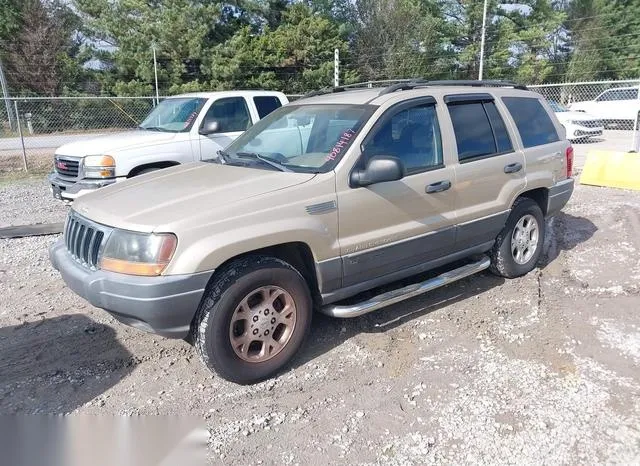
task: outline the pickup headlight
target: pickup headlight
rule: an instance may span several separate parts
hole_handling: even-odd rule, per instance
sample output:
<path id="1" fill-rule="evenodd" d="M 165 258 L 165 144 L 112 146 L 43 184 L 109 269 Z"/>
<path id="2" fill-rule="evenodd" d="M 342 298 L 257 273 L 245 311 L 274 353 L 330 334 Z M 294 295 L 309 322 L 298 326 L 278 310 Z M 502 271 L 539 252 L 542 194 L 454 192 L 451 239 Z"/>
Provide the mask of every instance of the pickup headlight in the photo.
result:
<path id="1" fill-rule="evenodd" d="M 106 155 L 94 155 L 84 157 L 84 174 L 85 178 L 111 178 L 115 176 L 115 160 L 112 156 Z"/>
<path id="2" fill-rule="evenodd" d="M 160 275 L 170 261 L 177 246 L 177 237 L 172 234 L 152 234 L 140 233 L 122 230 L 114 230 L 109 237 L 102 253 L 100 261 L 100 269 L 132 275 L 155 276 Z"/>

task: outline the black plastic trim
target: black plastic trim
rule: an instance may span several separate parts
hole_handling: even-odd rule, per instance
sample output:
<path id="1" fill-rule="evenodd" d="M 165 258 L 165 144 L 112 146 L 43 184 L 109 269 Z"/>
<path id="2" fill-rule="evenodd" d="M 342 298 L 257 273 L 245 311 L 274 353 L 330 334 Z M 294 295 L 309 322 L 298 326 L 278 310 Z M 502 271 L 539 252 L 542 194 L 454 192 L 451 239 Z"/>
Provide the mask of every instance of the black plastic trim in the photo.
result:
<path id="1" fill-rule="evenodd" d="M 443 99 L 447 105 L 452 105 L 469 103 L 486 102 L 491 102 L 495 101 L 495 97 L 490 94 L 486 93 L 468 93 L 466 94 L 457 94 L 445 95 Z"/>

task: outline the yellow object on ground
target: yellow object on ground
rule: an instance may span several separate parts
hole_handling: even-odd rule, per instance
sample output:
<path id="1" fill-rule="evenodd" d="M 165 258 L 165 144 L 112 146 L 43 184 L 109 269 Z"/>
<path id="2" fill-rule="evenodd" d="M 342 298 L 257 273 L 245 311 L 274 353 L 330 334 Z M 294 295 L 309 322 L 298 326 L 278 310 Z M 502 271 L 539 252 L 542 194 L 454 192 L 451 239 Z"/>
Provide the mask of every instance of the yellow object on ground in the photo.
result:
<path id="1" fill-rule="evenodd" d="M 595 150 L 589 152 L 583 169 L 580 178 L 580 184 L 640 190 L 640 153 L 632 153 L 612 151 Z"/>

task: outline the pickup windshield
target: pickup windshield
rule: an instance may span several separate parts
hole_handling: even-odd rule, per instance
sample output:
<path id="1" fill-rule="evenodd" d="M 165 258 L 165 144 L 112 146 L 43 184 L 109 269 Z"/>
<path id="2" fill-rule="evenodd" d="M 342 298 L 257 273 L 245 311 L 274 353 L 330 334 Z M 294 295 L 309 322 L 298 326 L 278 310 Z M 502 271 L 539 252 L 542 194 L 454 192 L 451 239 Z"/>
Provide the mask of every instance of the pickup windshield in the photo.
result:
<path id="1" fill-rule="evenodd" d="M 559 103 L 555 101 L 548 101 L 549 104 L 554 112 L 559 113 L 563 112 L 567 112 L 570 110 L 566 108 L 566 107 Z"/>
<path id="2" fill-rule="evenodd" d="M 341 105 L 333 104 L 310 105 L 289 105 L 274 111 L 240 136 L 225 150 L 223 163 L 246 165 L 248 160 L 247 154 L 253 154 L 253 165 L 258 165 L 261 157 L 272 161 L 291 171 L 302 172 L 323 173 L 332 169 L 342 157 L 364 124 L 372 114 L 376 107 L 368 105 Z"/>
<path id="3" fill-rule="evenodd" d="M 199 112 L 206 101 L 204 98 L 188 98 L 169 98 L 159 103 L 139 126 L 140 129 L 153 131 L 174 132 L 180 132 L 189 131 Z"/>

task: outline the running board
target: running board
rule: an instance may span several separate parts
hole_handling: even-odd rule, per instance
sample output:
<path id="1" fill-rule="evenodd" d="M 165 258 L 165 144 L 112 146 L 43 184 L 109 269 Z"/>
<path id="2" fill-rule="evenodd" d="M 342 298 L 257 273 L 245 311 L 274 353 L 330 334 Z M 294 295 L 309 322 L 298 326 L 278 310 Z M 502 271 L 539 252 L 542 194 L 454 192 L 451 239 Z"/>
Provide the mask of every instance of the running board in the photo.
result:
<path id="1" fill-rule="evenodd" d="M 428 280 L 383 293 L 365 301 L 351 305 L 329 305 L 321 308 L 320 312 L 333 317 L 342 318 L 350 318 L 359 316 L 402 301 L 446 285 L 467 277 L 483 270 L 487 269 L 490 265 L 490 260 L 487 256 L 483 256 L 483 258 L 477 261 L 444 273 Z"/>

